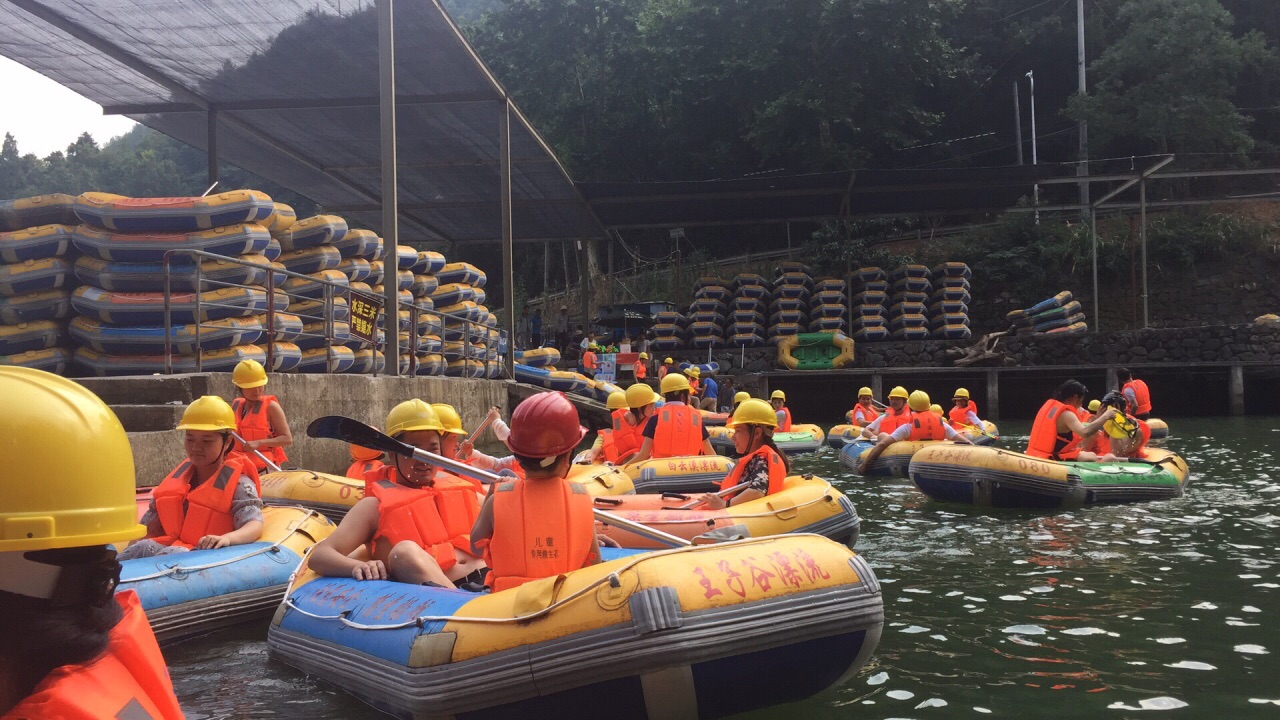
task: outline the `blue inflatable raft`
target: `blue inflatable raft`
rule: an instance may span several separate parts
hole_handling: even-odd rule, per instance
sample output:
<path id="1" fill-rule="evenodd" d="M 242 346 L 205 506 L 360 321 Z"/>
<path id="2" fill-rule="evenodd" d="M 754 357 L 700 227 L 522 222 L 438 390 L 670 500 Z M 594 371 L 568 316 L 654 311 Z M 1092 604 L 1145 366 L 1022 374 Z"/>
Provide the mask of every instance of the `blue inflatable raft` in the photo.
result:
<path id="1" fill-rule="evenodd" d="M 243 223 L 256 223 L 267 220 L 275 210 L 270 197 L 260 191 L 250 190 L 236 190 L 201 197 L 135 198 L 97 192 L 84 193 L 75 199 L 74 210 L 82 222 L 108 230 L 132 233 L 180 233 L 216 228 Z"/>
<path id="2" fill-rule="evenodd" d="M 44 320 L 56 320 L 65 319 L 70 313 L 70 293 L 65 289 L 54 289 L 41 292 L 23 294 L 12 297 L 0 296 L 0 324 L 13 325 Z"/>
<path id="3" fill-rule="evenodd" d="M 78 226 L 74 233 L 74 243 L 81 252 L 109 261 L 128 262 L 162 262 L 166 253 L 175 250 L 197 250 L 230 257 L 262 253 L 269 245 L 271 237 L 265 228 L 256 224 L 240 224 L 223 227 L 182 233 L 169 233 L 129 234 L 98 229 L 87 225 Z"/>
<path id="4" fill-rule="evenodd" d="M 16 263 L 28 260 L 36 260 L 64 255 L 72 242 L 74 226 L 53 224 L 7 232 L 0 232 L 0 261 L 7 263 Z"/>
<path id="5" fill-rule="evenodd" d="M 17 263 L 7 264 L 0 263 L 0 296 L 13 297 L 52 290 L 63 287 L 67 278 L 71 273 L 72 265 L 62 258 L 55 257 L 33 260 L 28 260 Z"/>
<path id="6" fill-rule="evenodd" d="M 81 286 L 72 294 L 71 303 L 78 313 L 109 323 L 124 325 L 164 325 L 165 318 L 163 293 L 117 293 L 89 286 Z M 200 293 L 199 299 L 200 321 L 247 316 L 265 312 L 268 305 L 267 293 L 261 288 L 234 288 L 229 287 Z M 170 323 L 180 325 L 197 322 L 196 313 L 197 299 L 195 293 L 173 293 L 170 297 Z M 278 291 L 273 298 L 276 312 L 288 309 L 288 298 Z"/>
<path id="7" fill-rule="evenodd" d="M 76 365 L 92 375 L 107 376 L 147 375 L 165 372 L 165 355 L 112 355 L 98 352 L 81 346 L 75 352 L 73 358 Z M 245 345 L 201 353 L 203 372 L 231 372 L 240 361 L 252 359 L 265 364 L 265 351 L 257 345 Z M 196 355 L 179 356 L 172 356 L 173 373 L 197 373 Z"/>
<path id="8" fill-rule="evenodd" d="M 82 256 L 75 261 L 74 272 L 81 282 L 109 291 L 122 292 L 163 292 L 165 283 L 165 267 L 162 261 L 143 263 L 109 261 L 90 256 Z M 206 258 L 199 264 L 201 290 L 209 290 L 226 285 L 265 285 L 270 262 L 264 254 L 241 255 L 238 260 L 250 264 L 244 265 L 226 260 Z M 172 291 L 195 291 L 195 266 L 190 257 L 174 256 L 170 264 L 170 286 Z"/>

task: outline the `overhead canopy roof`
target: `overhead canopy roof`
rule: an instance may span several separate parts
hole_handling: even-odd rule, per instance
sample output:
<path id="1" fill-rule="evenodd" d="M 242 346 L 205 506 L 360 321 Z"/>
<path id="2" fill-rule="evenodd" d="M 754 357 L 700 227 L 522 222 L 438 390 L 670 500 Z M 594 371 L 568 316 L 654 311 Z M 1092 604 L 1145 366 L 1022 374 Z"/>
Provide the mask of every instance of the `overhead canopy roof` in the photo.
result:
<path id="1" fill-rule="evenodd" d="M 365 0 L 0 0 L 0 52 L 104 106 L 108 113 L 123 114 L 197 148 L 207 148 L 208 110 L 216 110 L 218 157 L 301 193 L 363 228 L 380 228 L 380 163 L 378 29 L 375 4 Z M 496 242 L 500 236 L 499 189 L 499 115 L 506 95 L 435 0 L 396 3 L 395 30 L 401 240 L 441 239 L 457 242 Z M 511 118 L 513 229 L 515 240 L 560 239 L 600 236 L 601 229 L 552 151 L 517 110 Z"/>
<path id="2" fill-rule="evenodd" d="M 808 220 L 846 216 L 888 216 L 927 213 L 964 213 L 1005 210 L 1031 194 L 1035 183 L 1074 178 L 1074 167 L 1043 165 L 964 169 L 862 170 L 783 176 L 769 176 L 699 182 L 614 183 L 577 183 L 580 190 L 604 225 L 614 228 L 713 225 Z M 1042 196 L 1051 192 L 1045 187 Z"/>

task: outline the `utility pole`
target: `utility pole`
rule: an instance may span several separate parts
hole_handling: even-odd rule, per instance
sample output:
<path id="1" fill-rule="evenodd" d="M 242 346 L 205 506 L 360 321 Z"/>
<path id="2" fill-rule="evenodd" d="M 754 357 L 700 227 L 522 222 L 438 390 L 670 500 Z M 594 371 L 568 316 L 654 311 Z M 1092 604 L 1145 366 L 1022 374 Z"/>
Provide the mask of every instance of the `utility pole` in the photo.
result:
<path id="1" fill-rule="evenodd" d="M 1087 93 L 1086 76 L 1085 33 L 1084 16 L 1084 0 L 1077 0 L 1077 37 L 1078 93 L 1083 97 Z M 1089 174 L 1089 160 L 1088 127 L 1086 121 L 1080 120 L 1078 134 L 1079 145 L 1078 152 L 1077 175 L 1086 178 Z M 1090 206 L 1090 185 L 1088 181 L 1084 181 L 1079 184 L 1079 197 L 1083 215 L 1087 212 L 1084 208 Z"/>
<path id="2" fill-rule="evenodd" d="M 1035 98 L 1034 71 L 1027 71 L 1026 76 L 1030 81 L 1030 106 L 1031 120 L 1032 162 L 1033 166 L 1038 165 L 1038 143 L 1036 123 Z M 1038 182 L 1034 185 L 1033 196 L 1033 205 L 1038 208 L 1039 202 L 1039 186 Z M 1035 223 L 1039 225 L 1039 213 L 1037 208 L 1035 215 Z"/>
<path id="3" fill-rule="evenodd" d="M 1017 149 L 1017 164 L 1020 166 L 1024 164 L 1024 153 L 1022 131 L 1020 109 L 1020 98 L 1019 85 L 1016 80 L 1013 84 L 1013 96 L 1015 115 L 1015 133 Z"/>

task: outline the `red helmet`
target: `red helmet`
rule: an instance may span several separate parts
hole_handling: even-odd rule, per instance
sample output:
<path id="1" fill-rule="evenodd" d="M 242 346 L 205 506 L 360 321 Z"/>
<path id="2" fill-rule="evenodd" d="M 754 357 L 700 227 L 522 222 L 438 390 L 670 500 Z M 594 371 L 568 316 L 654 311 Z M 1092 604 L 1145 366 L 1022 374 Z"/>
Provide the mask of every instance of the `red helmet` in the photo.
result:
<path id="1" fill-rule="evenodd" d="M 578 411 L 562 392 L 547 392 L 535 396 L 520 403 L 512 414 L 510 423 L 511 431 L 506 443 L 515 454 L 531 458 L 551 458 L 572 451 L 587 433 L 586 429 L 580 426 Z"/>

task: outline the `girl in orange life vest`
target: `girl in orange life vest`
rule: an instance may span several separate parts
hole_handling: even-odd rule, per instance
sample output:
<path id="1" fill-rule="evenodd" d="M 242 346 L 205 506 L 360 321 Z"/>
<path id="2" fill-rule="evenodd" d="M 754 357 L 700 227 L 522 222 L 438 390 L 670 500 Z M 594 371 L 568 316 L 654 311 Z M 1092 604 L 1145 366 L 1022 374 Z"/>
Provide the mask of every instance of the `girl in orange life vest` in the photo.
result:
<path id="1" fill-rule="evenodd" d="M 719 483 L 722 490 L 745 484 L 745 488 L 724 499 L 713 493 L 702 496 L 702 503 L 713 510 L 753 500 L 783 490 L 783 483 L 789 472 L 789 464 L 784 453 L 778 450 L 772 439 L 777 420 L 775 412 L 770 405 L 761 400 L 747 399 L 738 406 L 728 424 L 734 431 L 734 445 L 739 457 L 734 469 Z"/>
<path id="2" fill-rule="evenodd" d="M 204 396 L 192 402 L 184 412 L 177 429 L 182 431 L 186 458 L 155 488 L 151 502 L 141 521 L 147 528 L 147 538 L 131 545 L 119 554 L 122 560 L 172 554 L 194 549 L 213 549 L 256 542 L 263 532 L 263 517 L 256 469 L 246 457 L 232 451 L 235 420 L 231 407 L 219 396 Z"/>
<path id="3" fill-rule="evenodd" d="M 378 470 L 386 465 L 382 462 L 383 453 L 379 451 L 352 444 L 350 448 L 350 454 L 353 461 L 346 471 L 345 476 L 352 479 L 363 480 L 366 474 Z"/>
<path id="4" fill-rule="evenodd" d="M 970 398 L 969 391 L 965 388 L 958 388 L 953 395 L 953 406 L 948 413 L 948 417 L 953 427 L 957 427 L 966 425 L 981 429 L 983 425 L 978 415 L 978 407 Z"/>
<path id="5" fill-rule="evenodd" d="M 903 386 L 896 386 L 888 393 L 889 405 L 882 414 L 869 425 L 864 427 L 861 434 L 863 438 L 871 440 L 878 440 L 882 434 L 892 433 L 900 426 L 909 422 L 911 418 L 911 411 L 907 408 L 908 392 Z"/>
<path id="6" fill-rule="evenodd" d="M 638 356 L 638 361 L 634 365 L 634 376 L 637 382 L 643 382 L 647 376 L 647 365 L 649 358 L 648 352 L 640 352 Z"/>
<path id="7" fill-rule="evenodd" d="M 456 518 L 442 516 L 440 497 L 445 492 L 435 487 L 436 467 L 413 458 L 395 456 L 385 469 L 366 477 L 366 496 L 353 506 L 330 537 L 316 545 L 309 558 L 309 566 L 319 574 L 332 577 L 352 577 L 357 580 L 388 580 L 417 584 L 429 583 L 450 588 L 456 581 L 465 580 L 484 566 L 480 559 L 459 547 L 464 543 L 465 532 L 457 533 Z M 398 404 L 387 414 L 386 429 L 388 434 L 414 447 L 439 454 L 443 428 L 433 408 L 422 400 L 415 399 Z M 350 556 L 365 543 L 369 545 L 372 559 L 364 561 Z"/>
<path id="8" fill-rule="evenodd" d="M 1088 391 L 1082 383 L 1073 379 L 1065 382 L 1040 409 L 1033 424 L 1026 454 L 1031 456 L 1054 460 L 1090 462 L 1095 461 L 1111 461 L 1116 458 L 1109 454 L 1101 456 L 1081 449 L 1082 442 L 1100 429 L 1106 421 L 1115 416 L 1115 409 L 1109 407 L 1087 424 L 1082 423 L 1078 412 Z"/>
<path id="9" fill-rule="evenodd" d="M 688 403 L 691 391 L 687 377 L 683 373 L 671 372 L 661 380 L 660 386 L 665 402 L 662 408 L 649 417 L 642 432 L 643 440 L 639 450 L 627 464 L 632 465 L 653 458 L 716 454 L 710 443 L 708 433 L 703 425 L 701 413 Z"/>
<path id="10" fill-rule="evenodd" d="M 780 432 L 790 432 L 792 428 L 792 419 L 789 409 L 785 407 L 786 400 L 786 396 L 784 392 L 780 390 L 774 390 L 771 394 L 771 404 L 775 412 L 778 424 L 776 429 Z"/>
<path id="11" fill-rule="evenodd" d="M 268 379 L 263 366 L 255 360 L 243 360 L 234 368 L 232 379 L 242 396 L 232 401 L 232 407 L 235 413 L 237 432 L 246 442 L 243 448 L 237 442 L 237 449 L 243 452 L 260 472 L 265 472 L 269 465 L 250 450 L 256 450 L 281 468 L 287 459 L 284 449 L 292 443 L 292 437 L 286 417 L 276 397 L 264 393 Z"/>
<path id="12" fill-rule="evenodd" d="M 121 568 L 111 544 L 123 546 L 146 532 L 136 519 L 134 463 L 123 426 L 102 401 L 80 385 L 42 371 L 16 367 L 0 368 L 0 394 L 7 406 L 0 418 L 0 435 L 9 447 L 24 450 L 0 455 L 0 641 L 0 716 L 6 720 L 30 719 L 87 720 L 124 717 L 177 720 L 183 717 L 158 644 L 134 591 L 114 592 Z"/>
<path id="13" fill-rule="evenodd" d="M 857 403 L 852 412 L 852 424 L 862 427 L 866 427 L 877 419 L 881 414 L 874 406 L 874 395 L 870 387 L 862 387 L 859 391 Z"/>
<path id="14" fill-rule="evenodd" d="M 1121 391 L 1128 403 L 1127 411 L 1139 420 L 1146 420 L 1150 418 L 1152 408 L 1148 386 L 1144 381 L 1134 378 L 1130 370 L 1123 368 L 1117 370 L 1117 378 L 1121 385 Z"/>
<path id="15" fill-rule="evenodd" d="M 611 428 L 598 431 L 596 438 L 591 448 L 587 452 L 586 458 L 587 464 L 594 463 L 604 455 L 611 462 L 617 462 L 618 455 L 615 445 L 615 431 L 620 435 L 624 443 L 631 437 L 627 434 L 631 429 L 629 425 L 623 425 L 629 412 L 625 393 L 621 391 L 616 391 L 609 394 L 606 403 L 606 407 L 610 412 Z M 637 448 L 628 448 L 632 453 Z"/>
<path id="16" fill-rule="evenodd" d="M 897 427 L 892 433 L 881 433 L 875 446 L 870 449 L 857 471 L 861 474 L 865 474 L 868 467 L 892 444 L 899 441 L 946 440 L 964 444 L 973 444 L 968 438 L 958 433 L 943 420 L 940 412 L 936 413 L 930 410 L 931 403 L 928 394 L 921 390 L 910 392 L 908 403 L 911 413 L 910 421 Z"/>
<path id="17" fill-rule="evenodd" d="M 499 484 L 487 498 L 471 533 L 474 552 L 482 552 L 490 569 L 486 584 L 497 593 L 537 579 L 560 575 L 599 562 L 600 554 L 595 532 L 591 498 L 581 486 L 566 479 L 574 450 L 586 432 L 579 424 L 578 412 L 562 393 L 548 391 L 521 402 L 512 415 L 512 432 L 507 441 L 525 474 L 525 478 Z"/>

